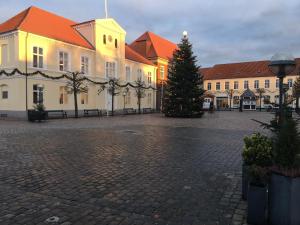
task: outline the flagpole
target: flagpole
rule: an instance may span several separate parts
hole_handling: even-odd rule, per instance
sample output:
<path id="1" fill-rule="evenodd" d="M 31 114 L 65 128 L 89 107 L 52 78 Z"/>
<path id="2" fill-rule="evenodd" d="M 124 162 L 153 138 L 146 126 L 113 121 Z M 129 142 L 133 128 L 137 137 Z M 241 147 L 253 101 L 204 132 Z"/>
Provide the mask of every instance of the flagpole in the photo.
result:
<path id="1" fill-rule="evenodd" d="M 108 17 L 108 11 L 107 0 L 105 0 L 105 14 L 106 20 Z"/>

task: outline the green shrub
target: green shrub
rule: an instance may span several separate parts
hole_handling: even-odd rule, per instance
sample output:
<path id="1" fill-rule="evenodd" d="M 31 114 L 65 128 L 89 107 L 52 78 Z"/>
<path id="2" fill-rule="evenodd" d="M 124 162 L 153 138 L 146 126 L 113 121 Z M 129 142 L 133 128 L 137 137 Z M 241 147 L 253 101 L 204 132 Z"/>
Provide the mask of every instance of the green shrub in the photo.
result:
<path id="1" fill-rule="evenodd" d="M 266 136 L 263 135 L 259 133 L 256 133 L 252 135 L 244 138 L 244 142 L 245 144 L 242 156 L 245 164 L 249 166 L 252 165 L 256 165 L 262 167 L 272 166 L 272 140 Z"/>

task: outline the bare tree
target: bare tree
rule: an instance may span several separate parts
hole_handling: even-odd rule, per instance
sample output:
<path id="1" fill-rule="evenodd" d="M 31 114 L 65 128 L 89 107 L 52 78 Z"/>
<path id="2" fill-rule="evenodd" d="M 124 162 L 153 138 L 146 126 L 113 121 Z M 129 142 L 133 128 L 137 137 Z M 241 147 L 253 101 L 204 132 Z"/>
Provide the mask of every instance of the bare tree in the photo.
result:
<path id="1" fill-rule="evenodd" d="M 260 112 L 262 108 L 262 100 L 263 96 L 265 93 L 266 92 L 264 88 L 258 88 L 257 90 L 256 88 L 256 93 L 257 93 L 259 97 L 260 107 Z"/>
<path id="2" fill-rule="evenodd" d="M 145 98 L 146 94 L 145 92 L 146 88 L 145 82 L 140 78 L 139 77 L 137 81 L 135 81 L 135 94 L 137 98 L 138 109 L 138 113 L 141 114 L 141 102 L 142 98 Z"/>
<path id="3" fill-rule="evenodd" d="M 112 97 L 112 104 L 111 106 L 112 116 L 114 116 L 114 99 L 116 95 L 117 97 L 120 93 L 120 89 L 121 89 L 119 85 L 118 84 L 119 80 L 115 78 L 112 78 L 110 79 L 108 85 L 109 83 L 108 91 L 109 93 Z"/>
<path id="4" fill-rule="evenodd" d="M 232 108 L 232 102 L 234 90 L 232 89 L 227 89 L 226 92 L 229 99 L 230 105 L 229 103 L 230 107 L 230 111 Z"/>
<path id="5" fill-rule="evenodd" d="M 83 74 L 79 72 L 72 72 L 70 77 L 69 75 L 68 77 L 68 81 L 65 87 L 68 93 L 69 94 L 73 94 L 74 98 L 75 117 L 76 118 L 78 118 L 78 102 L 77 95 L 81 93 L 86 93 L 88 92 L 88 88 L 86 82 L 85 82 L 86 80 Z"/>

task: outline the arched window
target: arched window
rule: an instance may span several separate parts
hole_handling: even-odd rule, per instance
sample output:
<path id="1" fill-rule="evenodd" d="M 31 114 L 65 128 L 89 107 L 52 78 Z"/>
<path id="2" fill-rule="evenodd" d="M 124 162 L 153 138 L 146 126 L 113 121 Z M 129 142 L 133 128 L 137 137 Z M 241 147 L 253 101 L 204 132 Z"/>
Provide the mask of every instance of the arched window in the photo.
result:
<path id="1" fill-rule="evenodd" d="M 106 35 L 103 35 L 103 44 L 106 44 L 107 42 L 107 40 Z"/>

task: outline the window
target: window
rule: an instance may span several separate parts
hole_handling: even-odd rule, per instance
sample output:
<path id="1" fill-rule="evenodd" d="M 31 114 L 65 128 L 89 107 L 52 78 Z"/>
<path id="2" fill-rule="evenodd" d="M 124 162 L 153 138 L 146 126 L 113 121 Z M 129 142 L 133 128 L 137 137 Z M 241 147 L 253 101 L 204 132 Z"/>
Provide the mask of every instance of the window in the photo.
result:
<path id="1" fill-rule="evenodd" d="M 234 88 L 236 91 L 239 87 L 239 82 L 238 81 L 234 81 Z"/>
<path id="2" fill-rule="evenodd" d="M 265 95 L 264 98 L 264 104 L 270 104 L 270 99 L 272 98 L 268 95 Z"/>
<path id="3" fill-rule="evenodd" d="M 279 88 L 279 79 L 276 79 L 276 88 Z"/>
<path id="4" fill-rule="evenodd" d="M 114 62 L 106 62 L 106 77 L 108 78 L 112 78 L 116 77 L 116 63 Z"/>
<path id="5" fill-rule="evenodd" d="M 211 83 L 208 83 L 207 86 L 207 90 L 211 90 Z"/>
<path id="6" fill-rule="evenodd" d="M 163 79 L 164 79 L 165 75 L 165 67 L 164 66 L 160 66 L 160 78 Z"/>
<path id="7" fill-rule="evenodd" d="M 106 35 L 103 35 L 103 44 L 105 44 L 106 46 L 107 40 Z"/>
<path id="8" fill-rule="evenodd" d="M 137 78 L 138 80 L 142 80 L 143 74 L 142 70 L 140 69 L 138 69 L 137 74 Z"/>
<path id="9" fill-rule="evenodd" d="M 8 61 L 8 46 L 7 44 L 3 44 L 2 46 L 1 44 L 1 65 L 3 66 L 7 65 Z"/>
<path id="10" fill-rule="evenodd" d="M 33 67 L 36 68 L 43 68 L 43 57 L 44 59 L 43 54 L 43 48 L 35 47 L 33 47 Z"/>
<path id="11" fill-rule="evenodd" d="M 270 80 L 265 80 L 265 88 L 270 88 Z"/>
<path id="12" fill-rule="evenodd" d="M 148 84 L 151 85 L 152 83 L 152 73 L 150 72 L 148 72 Z"/>
<path id="13" fill-rule="evenodd" d="M 87 104 L 88 104 L 88 92 L 84 93 L 83 91 L 81 94 L 81 103 L 82 105 Z"/>
<path id="14" fill-rule="evenodd" d="M 244 81 L 244 89 L 248 89 L 249 87 L 249 82 L 248 81 Z"/>
<path id="15" fill-rule="evenodd" d="M 230 83 L 229 82 L 225 82 L 225 90 L 229 90 L 230 87 Z"/>
<path id="16" fill-rule="evenodd" d="M 67 88 L 63 86 L 59 88 L 60 95 L 59 100 L 59 104 L 68 104 L 68 94 L 66 89 Z"/>
<path id="17" fill-rule="evenodd" d="M 81 59 L 81 72 L 84 74 L 89 74 L 89 58 L 84 56 L 82 56 Z"/>
<path id="18" fill-rule="evenodd" d="M 8 99 L 8 91 L 2 91 L 2 99 Z"/>
<path id="19" fill-rule="evenodd" d="M 255 80 L 254 83 L 254 87 L 255 89 L 259 89 L 259 80 Z"/>
<path id="20" fill-rule="evenodd" d="M 288 79 L 288 87 L 291 88 L 293 87 L 293 79 Z"/>
<path id="21" fill-rule="evenodd" d="M 131 70 L 129 66 L 127 66 L 125 70 L 126 70 L 126 81 L 129 82 L 131 81 Z"/>
<path id="22" fill-rule="evenodd" d="M 119 40 L 115 39 L 115 48 L 118 48 L 118 41 Z"/>
<path id="23" fill-rule="evenodd" d="M 66 52 L 59 52 L 59 70 L 62 71 L 68 71 L 69 69 L 69 54 Z"/>
<path id="24" fill-rule="evenodd" d="M 33 86 L 33 103 L 36 104 L 43 104 L 44 100 L 43 97 L 44 87 L 45 86 L 36 84 L 34 85 Z"/>
<path id="25" fill-rule="evenodd" d="M 220 90 L 221 88 L 220 82 L 217 82 L 216 85 L 216 90 Z"/>
<path id="26" fill-rule="evenodd" d="M 148 99 L 147 97 L 148 103 L 148 105 L 152 105 L 152 93 L 148 93 Z"/>
<path id="27" fill-rule="evenodd" d="M 128 91 L 125 98 L 125 103 L 126 105 L 130 105 L 131 103 L 131 93 L 132 92 Z"/>

